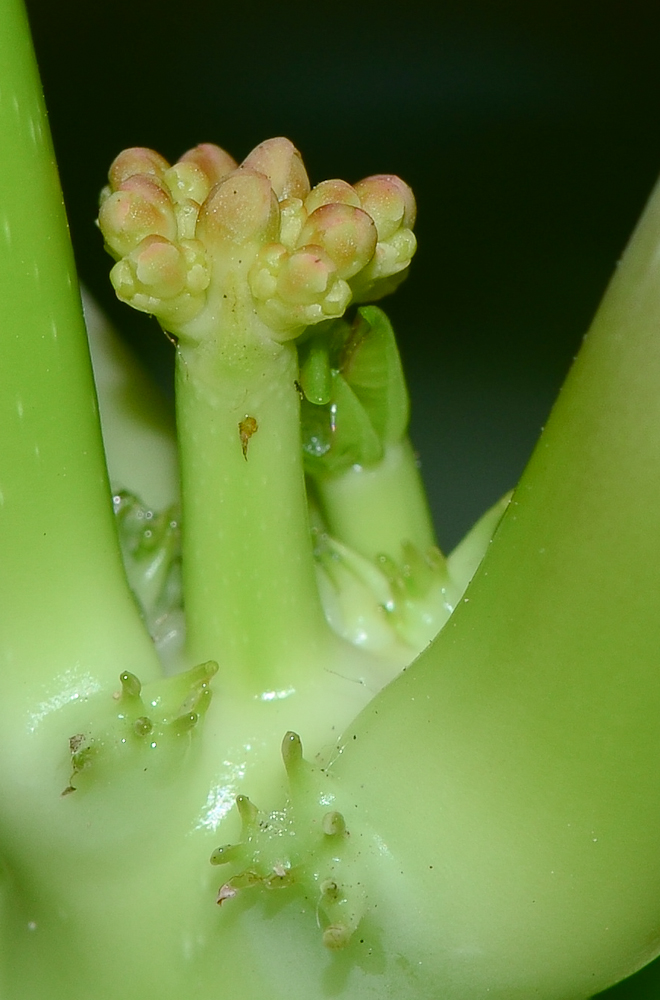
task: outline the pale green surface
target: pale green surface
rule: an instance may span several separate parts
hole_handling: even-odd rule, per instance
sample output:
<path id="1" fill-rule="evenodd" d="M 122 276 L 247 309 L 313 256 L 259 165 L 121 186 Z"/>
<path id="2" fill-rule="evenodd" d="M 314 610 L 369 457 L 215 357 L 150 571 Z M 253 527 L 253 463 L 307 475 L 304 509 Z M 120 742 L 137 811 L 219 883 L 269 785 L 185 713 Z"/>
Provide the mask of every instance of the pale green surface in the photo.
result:
<path id="1" fill-rule="evenodd" d="M 156 662 L 124 583 L 116 545 L 89 365 L 60 196 L 51 157 L 48 169 L 37 144 L 23 140 L 34 118 L 14 119 L 11 92 L 3 88 L 3 200 L 5 231 L 17 235 L 3 256 L 3 434 L 2 820 L 0 830 L 3 947 L 0 962 L 0 994 L 15 1000 L 168 997 L 218 995 L 261 997 L 268 988 L 267 937 L 259 942 L 260 915 L 245 928 L 240 904 L 227 921 L 213 903 L 218 877 L 207 861 L 213 847 L 235 833 L 235 819 L 227 818 L 228 832 L 217 830 L 247 776 L 251 792 L 267 811 L 284 802 L 283 772 L 278 752 L 283 732 L 295 725 L 313 754 L 333 741 L 337 726 L 343 728 L 393 670 L 336 639 L 323 623 L 325 659 L 309 648 L 286 689 L 269 691 L 246 682 L 241 691 L 219 675 L 201 740 L 197 731 L 140 737 L 114 697 L 120 671 L 128 668 L 147 681 Z M 35 98 L 36 75 L 25 81 L 25 59 L 31 59 L 23 22 L 14 4 L 4 5 L 2 68 L 25 86 L 18 107 Z M 145 688 L 145 714 L 171 703 L 171 718 L 190 710 L 176 679 Z M 305 914 L 303 936 L 314 945 L 312 966 L 328 962 L 314 920 Z M 88 768 L 77 775 L 68 749 L 71 738 L 93 749 Z M 234 427 L 240 469 L 268 470 L 251 441 L 246 462 Z M 281 520 L 271 510 L 266 545 L 281 550 Z M 305 532 L 305 506 L 292 541 L 305 539 L 311 572 L 311 546 Z M 263 627 L 248 606 L 239 622 Z M 297 409 L 297 395 L 285 366 L 286 388 Z M 269 443 L 268 405 L 259 435 Z M 286 409 L 278 426 L 296 427 Z M 266 663 L 259 682 L 277 678 Z M 241 551 L 232 568 L 240 587 Z M 269 621 L 286 635 L 286 621 Z M 277 398 L 282 383 L 275 377 L 273 395 Z M 253 537 L 247 558 L 258 551 Z M 250 605 L 260 599 L 247 588 Z M 304 616 L 297 630 L 308 633 Z M 77 791 L 61 795 L 70 783 Z"/>
<path id="2" fill-rule="evenodd" d="M 297 373 L 295 348 L 270 342 L 256 321 L 255 329 L 232 323 L 231 311 L 207 344 L 179 347 L 177 371 L 177 419 L 182 448 L 184 586 L 192 659 L 217 658 L 258 691 L 284 687 L 295 679 L 285 675 L 288 661 L 317 656 L 326 628 L 315 583 L 299 436 L 299 399 L 294 384 Z M 239 425 L 250 417 L 258 429 L 242 444 Z M 248 361 L 241 358 L 237 345 L 247 343 Z"/>
<path id="3" fill-rule="evenodd" d="M 384 553 L 397 561 L 402 560 L 402 543 L 408 541 L 415 545 L 420 552 L 424 553 L 435 544 L 435 536 L 416 458 L 408 437 L 401 441 L 387 446 L 382 460 L 371 466 L 356 466 L 336 476 L 319 478 L 317 484 L 322 507 L 331 534 L 371 560 Z"/>
<path id="4" fill-rule="evenodd" d="M 331 1000 L 476 1000 L 581 1000 L 654 955 L 660 939 L 660 816 L 657 654 L 659 639 L 660 400 L 657 395 L 660 207 L 656 203 L 632 248 L 496 539 L 461 608 L 429 652 L 371 703 L 354 727 L 351 721 L 393 669 L 334 638 L 323 623 L 315 591 L 300 462 L 293 350 L 265 342 L 263 328 L 234 302 L 231 321 L 221 315 L 207 347 L 181 343 L 179 380 L 187 383 L 179 405 L 190 518 L 189 581 L 193 655 L 221 660 L 204 721 L 194 719 L 184 677 L 146 684 L 140 707 L 112 698 L 127 667 L 146 682 L 157 671 L 119 568 L 86 351 L 56 179 L 29 133 L 36 112 L 17 118 L 8 85 L 0 89 L 0 169 L 5 240 L 0 269 L 4 357 L 1 372 L 2 686 L 0 851 L 3 859 L 0 995 L 5 1000 L 193 1000 Z M 216 908 L 214 894 L 228 876 L 207 863 L 212 850 L 241 837 L 233 800 L 245 793 L 263 810 L 265 846 L 255 843 L 253 865 L 301 865 L 290 890 L 248 889 Z M 0 69 L 23 83 L 17 106 L 30 109 L 36 83 L 18 7 L 6 0 L 1 10 Z M 327 877 L 338 878 L 352 920 L 364 903 L 366 914 L 347 949 L 334 954 L 322 946 L 319 894 Z M 278 749 L 287 729 L 300 733 L 307 758 L 327 763 L 340 730 L 347 732 L 332 772 L 304 769 L 288 786 Z M 330 847 L 323 839 L 323 816 L 336 808 L 344 814 L 350 835 Z M 88 768 L 77 773 L 67 746 L 72 735 L 92 749 Z M 253 414 L 259 426 L 242 453 L 238 422 Z M 154 736 L 140 736 L 133 723 L 155 718 Z"/>
<path id="5" fill-rule="evenodd" d="M 381 883 L 378 904 L 398 911 L 400 947 L 412 962 L 415 954 L 430 978 L 429 995 L 468 1000 L 481 995 L 505 999 L 587 997 L 654 957 L 660 945 L 660 779 L 658 775 L 660 690 L 658 669 L 660 582 L 660 400 L 657 389 L 660 360 L 657 319 L 660 303 L 660 192 L 656 191 L 497 535 L 463 603 L 429 652 L 373 702 L 349 734 L 338 772 L 378 836 L 374 865 L 388 858 L 394 877 Z"/>
<path id="6" fill-rule="evenodd" d="M 69 695 L 75 685 L 88 689 L 117 674 L 117 664 L 130 659 L 149 671 L 154 658 L 132 611 L 116 546 L 86 340 L 56 169 L 47 134 L 37 75 L 20 4 L 10 0 L 3 7 L 0 41 L 0 205 L 0 281 L 2 360 L 0 371 L 0 446 L 0 530 L 3 690 L 15 699 L 12 712 L 36 712 L 35 701 L 45 704 Z M 17 683 L 29 662 L 30 674 Z M 124 628 L 116 628 L 124 614 Z"/>
<path id="7" fill-rule="evenodd" d="M 97 305 L 87 293 L 83 301 L 101 420 L 104 448 L 113 491 L 128 490 L 136 494 L 149 506 L 159 510 L 175 502 L 179 495 L 179 476 L 173 416 L 158 391 L 125 346 Z"/>

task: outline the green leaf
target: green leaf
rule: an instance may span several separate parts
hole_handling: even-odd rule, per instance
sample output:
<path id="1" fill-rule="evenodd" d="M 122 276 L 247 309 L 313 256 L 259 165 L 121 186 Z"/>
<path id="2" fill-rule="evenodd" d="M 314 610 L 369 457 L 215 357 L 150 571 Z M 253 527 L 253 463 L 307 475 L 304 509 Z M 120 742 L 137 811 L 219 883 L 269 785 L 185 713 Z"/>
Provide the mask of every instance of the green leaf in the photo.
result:
<path id="1" fill-rule="evenodd" d="M 332 371 L 332 401 L 324 407 L 317 407 L 305 400 L 302 409 L 303 446 L 306 471 L 312 475 L 337 474 L 354 465 L 372 465 L 382 457 L 383 451 L 382 444 L 365 408 L 351 387 L 339 372 Z"/>
<path id="2" fill-rule="evenodd" d="M 300 346 L 300 377 L 303 393 L 302 424 L 306 471 L 313 476 L 340 474 L 352 465 L 369 466 L 381 460 L 386 445 L 399 442 L 405 433 L 409 418 L 409 400 L 399 353 L 391 324 L 382 310 L 372 306 L 359 309 L 352 324 L 342 320 L 328 325 Z"/>
<path id="3" fill-rule="evenodd" d="M 375 305 L 359 308 L 357 317 L 351 329 L 350 336 L 343 349 L 340 370 L 369 415 L 371 421 L 383 443 L 392 443 L 400 440 L 406 430 L 409 419 L 409 399 L 404 375 L 393 329 L 385 313 Z"/>

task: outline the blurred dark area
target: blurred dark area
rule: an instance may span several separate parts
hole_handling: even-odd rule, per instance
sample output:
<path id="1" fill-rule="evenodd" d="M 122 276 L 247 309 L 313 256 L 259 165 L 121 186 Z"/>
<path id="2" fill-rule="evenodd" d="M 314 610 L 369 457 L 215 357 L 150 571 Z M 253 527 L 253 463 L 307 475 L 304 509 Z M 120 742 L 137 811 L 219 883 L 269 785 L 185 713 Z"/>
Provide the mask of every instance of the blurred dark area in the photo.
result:
<path id="1" fill-rule="evenodd" d="M 124 146 L 151 145 L 172 160 L 198 141 L 215 141 L 240 159 L 264 137 L 286 134 L 302 151 L 313 183 L 336 175 L 352 181 L 374 172 L 397 172 L 415 188 L 419 208 L 419 252 L 408 281 L 386 306 L 397 329 L 414 399 L 413 438 L 421 455 L 442 545 L 449 549 L 475 518 L 517 480 L 622 249 L 660 169 L 660 4 L 655 0 L 622 4 L 616 0 L 502 0 L 422 0 L 319 3 L 193 0 L 27 0 L 81 277 L 167 389 L 172 350 L 154 322 L 116 303 L 107 278 L 110 264 L 93 223 L 98 195 L 111 160 Z M 621 999 L 660 996 L 660 974 L 652 968 L 607 994 Z"/>
<path id="2" fill-rule="evenodd" d="M 421 0 L 318 3 L 220 3 L 213 0 L 27 0 L 81 277 L 167 386 L 172 351 L 154 322 L 116 303 L 107 279 L 110 266 L 94 223 L 98 194 L 113 156 L 127 145 L 150 145 L 172 159 L 199 141 L 216 141 L 239 159 L 266 136 L 286 134 L 302 151 L 313 183 L 335 175 L 354 181 L 372 172 L 397 172 L 414 187 L 419 205 L 419 252 L 408 281 L 386 305 L 397 329 L 414 400 L 413 439 L 421 455 L 441 541 L 449 549 L 474 519 L 517 480 L 618 257 L 660 169 L 660 82 L 658 68 L 660 8 L 656 0 L 623 5 L 613 0 L 538 0 L 532 5 L 521 0 Z"/>

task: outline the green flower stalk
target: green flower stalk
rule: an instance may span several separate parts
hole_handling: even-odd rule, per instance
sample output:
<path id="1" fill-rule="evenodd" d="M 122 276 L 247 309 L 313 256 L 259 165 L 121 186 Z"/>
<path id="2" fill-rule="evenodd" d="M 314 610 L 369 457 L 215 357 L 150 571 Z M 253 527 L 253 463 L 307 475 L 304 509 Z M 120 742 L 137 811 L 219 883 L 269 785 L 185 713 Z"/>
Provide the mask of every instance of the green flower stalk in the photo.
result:
<path id="1" fill-rule="evenodd" d="M 408 429 L 409 401 L 393 332 L 377 302 L 404 279 L 415 249 L 415 202 L 407 184 L 391 175 L 310 185 L 300 154 L 286 138 L 264 141 L 239 164 L 217 145 L 200 144 L 172 165 L 151 149 L 127 149 L 111 166 L 98 217 L 119 298 L 157 318 L 176 350 L 179 479 L 167 415 L 106 329 L 92 339 L 100 419 L 63 209 L 25 17 L 19 0 L 0 7 L 0 671 L 0 997 L 15 1000 L 180 1000 L 184 998 L 410 1000 L 584 1000 L 650 961 L 658 951 L 658 603 L 659 411 L 660 193 L 653 195 L 521 484 L 490 511 L 448 557 L 436 546 Z"/>
<path id="2" fill-rule="evenodd" d="M 323 523 L 318 545 L 338 560 L 338 545 L 327 540 L 328 533 L 370 560 L 404 558 L 404 543 L 422 560 L 434 547 L 434 536 L 412 450 L 405 437 L 408 418 L 407 395 L 393 333 L 379 310 L 363 310 L 353 326 L 339 320 L 352 300 L 381 297 L 404 277 L 414 250 L 415 203 L 409 188 L 395 176 L 371 177 L 353 186 L 341 181 L 325 181 L 311 188 L 301 157 L 287 139 L 273 139 L 258 146 L 239 167 L 226 152 L 210 144 L 197 146 L 172 166 L 151 149 L 127 149 L 113 162 L 101 201 L 99 224 L 108 250 L 117 260 L 110 276 L 118 296 L 136 308 L 155 314 L 177 346 L 177 406 L 183 501 L 183 565 L 188 653 L 192 661 L 211 657 L 223 663 L 230 683 L 251 686 L 255 694 L 313 683 L 314 674 L 343 657 L 346 671 L 374 672 L 373 664 L 339 645 L 324 616 L 314 557 L 304 465 L 309 466 Z M 376 495 L 394 499 L 401 523 L 373 509 Z M 423 640 L 411 632 L 411 646 L 420 649 L 436 630 L 435 617 Z M 440 594 L 445 578 L 437 569 L 436 617 L 444 612 Z"/>

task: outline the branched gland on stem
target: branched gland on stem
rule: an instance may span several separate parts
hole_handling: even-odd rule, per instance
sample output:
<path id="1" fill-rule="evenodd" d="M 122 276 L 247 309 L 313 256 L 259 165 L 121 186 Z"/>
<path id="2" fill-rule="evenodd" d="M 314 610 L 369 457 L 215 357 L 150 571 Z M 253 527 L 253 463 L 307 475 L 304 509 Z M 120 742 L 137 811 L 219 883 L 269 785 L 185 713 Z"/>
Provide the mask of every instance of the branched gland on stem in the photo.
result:
<path id="1" fill-rule="evenodd" d="M 111 276 L 118 296 L 137 308 L 154 314 L 177 343 L 177 415 L 181 448 L 183 500 L 183 572 L 189 651 L 193 660 L 215 658 L 261 689 L 291 675 L 291 662 L 315 662 L 328 633 L 316 584 L 301 447 L 297 341 L 310 326 L 340 317 L 354 297 L 359 301 L 384 295 L 404 277 L 414 249 L 414 200 L 408 187 L 395 176 L 371 177 L 354 186 L 333 179 L 311 188 L 301 159 L 288 139 L 273 139 L 258 146 L 239 166 L 220 148 L 206 144 L 189 151 L 172 167 L 153 150 L 129 149 L 112 164 L 98 219 L 109 251 L 118 259 Z"/>
<path id="2" fill-rule="evenodd" d="M 347 828 L 345 816 L 337 807 L 339 790 L 326 769 L 314 765 L 304 758 L 301 740 L 296 733 L 288 731 L 282 742 L 282 756 L 288 784 L 287 804 L 284 809 L 265 815 L 246 795 L 238 795 L 236 805 L 241 821 L 240 840 L 219 846 L 212 853 L 210 861 L 227 873 L 215 900 L 222 907 L 245 890 L 260 890 L 267 894 L 277 890 L 288 890 L 289 894 L 297 893 L 314 912 L 323 943 L 329 950 L 336 951 L 346 947 L 368 909 L 368 868 L 360 854 L 370 836 L 366 828 L 351 831 Z"/>

